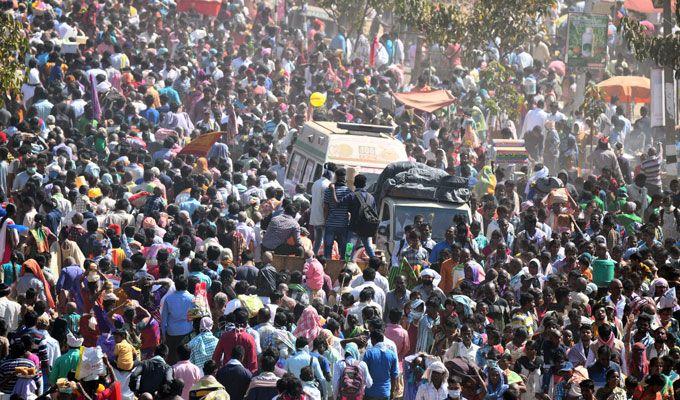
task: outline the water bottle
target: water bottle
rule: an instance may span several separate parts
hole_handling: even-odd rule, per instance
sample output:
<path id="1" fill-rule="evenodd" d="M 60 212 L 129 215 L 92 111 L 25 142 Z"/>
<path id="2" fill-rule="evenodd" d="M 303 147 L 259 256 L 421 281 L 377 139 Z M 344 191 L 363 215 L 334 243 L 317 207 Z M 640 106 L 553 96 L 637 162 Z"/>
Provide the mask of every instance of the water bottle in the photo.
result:
<path id="1" fill-rule="evenodd" d="M 346 245 L 345 252 L 345 262 L 350 262 L 352 258 L 353 248 L 354 246 L 352 242 L 348 242 Z"/>

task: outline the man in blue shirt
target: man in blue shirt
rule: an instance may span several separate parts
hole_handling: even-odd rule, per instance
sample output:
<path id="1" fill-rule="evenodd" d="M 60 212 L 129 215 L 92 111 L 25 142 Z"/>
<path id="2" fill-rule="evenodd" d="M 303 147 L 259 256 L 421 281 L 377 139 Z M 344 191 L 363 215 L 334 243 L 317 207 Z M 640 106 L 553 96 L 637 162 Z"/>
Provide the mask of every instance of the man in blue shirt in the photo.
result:
<path id="1" fill-rule="evenodd" d="M 451 225 L 445 232 L 445 240 L 436 244 L 432 249 L 429 259 L 430 264 L 439 262 L 439 255 L 441 251 L 447 249 L 451 249 L 454 243 L 455 237 L 455 228 Z"/>
<path id="2" fill-rule="evenodd" d="M 389 349 L 384 342 L 384 336 L 382 330 L 373 330 L 370 334 L 372 347 L 366 350 L 363 360 L 367 365 L 371 376 L 373 379 L 373 385 L 365 391 L 365 400 L 387 400 L 391 398 L 392 392 L 395 389 L 396 379 L 398 375 L 398 363 L 397 356 L 394 351 Z"/>
<path id="3" fill-rule="evenodd" d="M 607 346 L 601 346 L 597 351 L 596 360 L 594 364 L 587 368 L 588 370 L 589 377 L 594 383 L 596 390 L 605 386 L 606 384 L 606 376 L 608 371 L 612 369 L 620 373 L 620 369 L 619 365 L 611 361 L 611 349 Z"/>
<path id="4" fill-rule="evenodd" d="M 177 361 L 177 349 L 193 331 L 193 323 L 187 319 L 188 311 L 194 307 L 194 296 L 187 291 L 188 283 L 185 277 L 179 276 L 174 279 L 176 291 L 167 295 L 162 305 L 161 326 L 161 332 L 170 351 L 167 362 L 173 366 Z"/>
<path id="5" fill-rule="evenodd" d="M 188 212 L 190 217 L 193 218 L 193 215 L 196 210 L 201 204 L 199 200 L 201 193 L 200 189 L 197 187 L 193 187 L 190 191 L 190 198 L 180 204 L 180 210 Z"/>
<path id="6" fill-rule="evenodd" d="M 317 358 L 310 353 L 309 343 L 306 337 L 302 336 L 297 338 L 295 343 L 296 353 L 286 360 L 286 371 L 291 373 L 300 379 L 301 370 L 305 367 L 310 366 L 315 377 L 320 383 L 325 384 L 326 380 L 319 362 Z"/>
<path id="7" fill-rule="evenodd" d="M 160 115 L 158 111 L 153 107 L 154 99 L 152 95 L 146 95 L 144 99 L 145 105 L 146 103 L 147 108 L 141 112 L 140 111 L 140 116 L 146 119 L 153 127 L 157 127 L 160 119 Z"/>
<path id="8" fill-rule="evenodd" d="M 329 260 L 332 256 L 333 242 L 337 240 L 339 252 L 344 255 L 346 244 L 348 239 L 349 207 L 346 203 L 340 201 L 353 192 L 346 186 L 346 170 L 343 168 L 338 168 L 335 172 L 336 182 L 324 191 L 324 213 L 326 217 L 325 231 L 323 239 L 324 243 L 324 257 Z"/>
<path id="9" fill-rule="evenodd" d="M 165 87 L 158 91 L 159 95 L 166 95 L 168 99 L 169 103 L 176 105 L 181 105 L 181 100 L 179 94 L 172 86 L 172 79 L 165 79 Z"/>

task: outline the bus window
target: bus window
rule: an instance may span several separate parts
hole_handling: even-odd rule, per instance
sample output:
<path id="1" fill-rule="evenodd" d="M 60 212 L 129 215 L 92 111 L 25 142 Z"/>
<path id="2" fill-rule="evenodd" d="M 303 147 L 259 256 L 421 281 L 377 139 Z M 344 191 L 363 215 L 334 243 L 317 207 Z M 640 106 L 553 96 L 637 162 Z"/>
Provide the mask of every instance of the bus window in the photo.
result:
<path id="1" fill-rule="evenodd" d="M 290 180 L 294 180 L 295 173 L 297 170 L 299 166 L 301 159 L 301 157 L 299 153 L 294 153 L 291 158 L 286 178 Z"/>
<path id="2" fill-rule="evenodd" d="M 295 169 L 294 179 L 293 180 L 297 183 L 302 182 L 303 174 L 305 165 L 308 161 L 308 159 L 303 156 L 300 155 L 300 159 Z"/>
<path id="3" fill-rule="evenodd" d="M 309 159 L 306 164 L 304 171 L 303 179 L 302 179 L 301 183 L 304 183 L 309 182 L 313 180 L 313 176 L 312 175 L 314 171 L 316 164 L 314 160 L 310 159 Z"/>

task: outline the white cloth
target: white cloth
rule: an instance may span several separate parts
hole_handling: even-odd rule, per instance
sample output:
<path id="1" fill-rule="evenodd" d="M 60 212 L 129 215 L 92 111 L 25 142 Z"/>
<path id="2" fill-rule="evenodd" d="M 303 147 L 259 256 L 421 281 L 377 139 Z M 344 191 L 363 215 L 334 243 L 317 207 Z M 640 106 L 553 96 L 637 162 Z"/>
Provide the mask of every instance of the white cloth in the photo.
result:
<path id="1" fill-rule="evenodd" d="M 356 287 L 352 289 L 352 292 L 351 292 L 355 299 L 358 299 L 361 291 L 365 288 L 369 287 L 373 289 L 375 294 L 373 300 L 380 305 L 381 309 L 384 309 L 385 305 L 386 297 L 385 291 L 381 288 L 374 282 L 367 282 Z"/>
<path id="2" fill-rule="evenodd" d="M 315 226 L 320 226 L 325 224 L 325 220 L 323 210 L 323 199 L 325 190 L 328 188 L 331 182 L 327 178 L 322 177 L 315 181 L 312 187 L 312 197 L 310 215 L 310 225 Z"/>
<path id="3" fill-rule="evenodd" d="M 447 382 L 443 382 L 438 391 L 431 382 L 423 382 L 418 388 L 416 395 L 415 400 L 446 400 L 448 397 L 448 389 Z"/>
<path id="4" fill-rule="evenodd" d="M 389 287 L 389 283 L 386 277 L 382 276 L 379 272 L 376 271 L 376 275 L 373 282 L 381 289 L 386 293 L 390 291 Z M 351 281 L 350 285 L 353 289 L 364 284 L 364 279 L 362 275 L 359 275 Z"/>
<path id="5" fill-rule="evenodd" d="M 443 362 L 449 361 L 456 357 L 461 357 L 467 359 L 471 363 L 475 364 L 477 352 L 480 347 L 471 342 L 470 347 L 466 347 L 462 342 L 454 342 L 446 351 L 443 358 Z"/>
<path id="6" fill-rule="evenodd" d="M 0 316 L 7 322 L 7 326 L 9 331 L 14 331 L 18 328 L 19 322 L 19 317 L 21 312 L 21 308 L 20 304 L 14 301 L 7 298 L 8 297 L 0 298 Z"/>
<path id="7" fill-rule="evenodd" d="M 526 133 L 532 130 L 535 126 L 539 126 L 543 128 L 548 117 L 548 114 L 542 109 L 536 107 L 528 112 L 525 117 L 522 129 L 520 135 L 520 139 L 523 138 Z"/>

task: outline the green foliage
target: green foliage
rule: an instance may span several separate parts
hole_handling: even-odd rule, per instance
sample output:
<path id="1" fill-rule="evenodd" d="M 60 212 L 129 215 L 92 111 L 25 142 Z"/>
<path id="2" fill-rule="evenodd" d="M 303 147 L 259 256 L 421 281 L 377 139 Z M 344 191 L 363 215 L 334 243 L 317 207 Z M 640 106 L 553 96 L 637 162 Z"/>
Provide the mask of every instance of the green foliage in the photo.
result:
<path id="1" fill-rule="evenodd" d="M 464 13 L 461 7 L 458 3 L 440 3 L 427 0 L 396 0 L 394 4 L 396 16 L 411 28 L 425 37 L 428 43 L 437 43 L 441 44 L 460 43 L 460 38 L 465 36 L 464 27 L 465 29 Z"/>
<path id="2" fill-rule="evenodd" d="M 485 88 L 491 92 L 492 90 L 494 95 L 487 100 L 485 104 L 491 111 L 492 114 L 499 115 L 501 111 L 505 111 L 510 119 L 516 119 L 519 115 L 520 106 L 524 103 L 524 96 L 512 81 L 514 78 L 514 72 L 509 68 L 498 62 L 495 61 L 490 63 L 485 70 L 480 71 L 480 87 Z"/>
<path id="3" fill-rule="evenodd" d="M 376 0 L 318 0 L 316 3 L 319 7 L 324 8 L 336 21 L 339 25 L 347 29 L 346 33 L 352 37 L 356 37 L 362 31 L 367 15 L 371 10 L 382 11 L 389 3 L 384 1 Z"/>
<path id="4" fill-rule="evenodd" d="M 655 36 L 647 35 L 644 26 L 640 25 L 639 21 L 629 17 L 624 17 L 622 22 L 623 35 L 628 47 L 637 59 L 641 61 L 651 60 L 661 67 L 668 67 L 676 71 L 680 71 L 680 35 L 674 34 L 667 32 L 662 36 Z M 676 9 L 675 14 L 676 22 L 680 25 L 680 0 L 676 0 Z"/>
<path id="5" fill-rule="evenodd" d="M 28 39 L 21 23 L 15 20 L 11 14 L 7 13 L 0 13 L 0 92 L 4 94 L 7 93 L 15 93 L 19 91 L 25 78 L 25 66 L 23 62 L 24 55 L 28 52 L 29 46 Z"/>
<path id="6" fill-rule="evenodd" d="M 428 43 L 445 45 L 459 43 L 470 59 L 476 51 L 482 51 L 491 43 L 495 45 L 494 40 L 500 37 L 500 43 L 497 47 L 502 57 L 540 32 L 541 26 L 541 18 L 547 15 L 551 7 L 555 5 L 556 0 L 479 0 L 472 2 L 455 1 L 451 2 L 439 2 L 428 0 L 395 0 L 395 14 L 406 24 L 425 37 Z"/>

